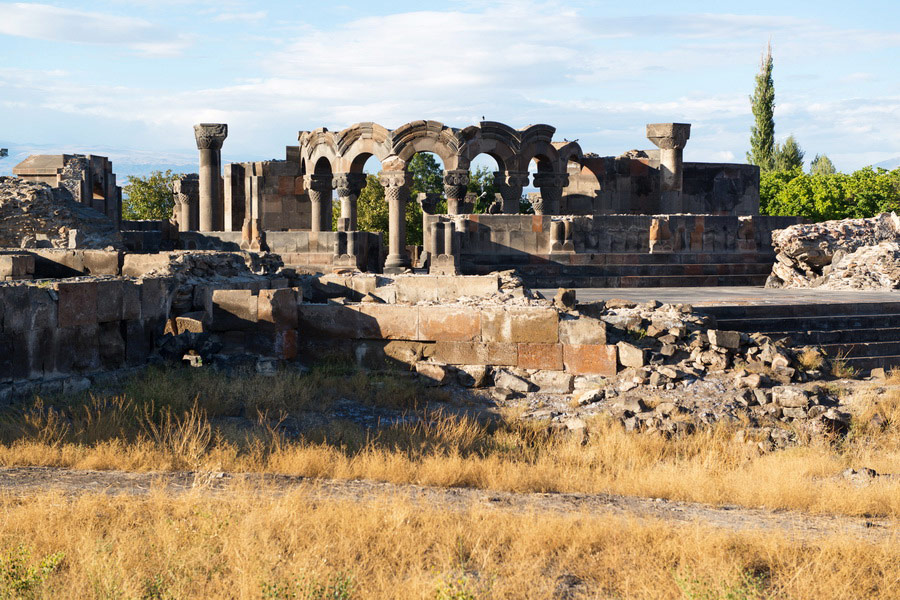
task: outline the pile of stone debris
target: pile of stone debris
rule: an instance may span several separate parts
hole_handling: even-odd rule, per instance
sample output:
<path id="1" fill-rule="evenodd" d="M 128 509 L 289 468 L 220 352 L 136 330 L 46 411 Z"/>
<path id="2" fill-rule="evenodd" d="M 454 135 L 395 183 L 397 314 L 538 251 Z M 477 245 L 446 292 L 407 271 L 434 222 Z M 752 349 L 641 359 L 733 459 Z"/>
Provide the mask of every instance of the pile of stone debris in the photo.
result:
<path id="1" fill-rule="evenodd" d="M 767 287 L 843 289 L 897 289 L 900 285 L 900 217 L 893 213 L 884 213 L 872 218 L 829 221 L 821 223 L 796 225 L 774 232 L 772 238 L 777 254 L 772 273 L 767 282 Z"/>
<path id="2" fill-rule="evenodd" d="M 77 248 L 100 249 L 110 247 L 118 249 L 122 247 L 121 237 L 115 223 L 100 212 L 73 200 L 70 192 L 64 188 L 52 188 L 46 184 L 29 182 L 15 177 L 0 177 L 0 248 Z"/>
<path id="3" fill-rule="evenodd" d="M 586 433 L 584 417 L 603 413 L 618 419 L 627 430 L 672 435 L 690 432 L 702 425 L 723 421 L 745 424 L 743 436 L 762 447 L 780 447 L 796 441 L 796 435 L 784 426 L 799 426 L 811 432 L 840 432 L 848 430 L 850 419 L 830 390 L 816 381 L 828 377 L 826 357 L 815 347 L 792 348 L 789 340 L 716 329 L 714 320 L 695 311 L 690 305 L 610 301 L 574 305 L 560 316 L 588 316 L 602 322 L 607 344 L 615 344 L 621 369 L 614 378 L 504 367 L 467 366 L 457 367 L 420 363 L 417 368 L 428 381 L 489 388 L 493 400 L 501 404 L 526 404 L 525 418 L 548 420 L 551 429 Z M 555 303 L 560 307 L 564 294 L 558 294 Z"/>

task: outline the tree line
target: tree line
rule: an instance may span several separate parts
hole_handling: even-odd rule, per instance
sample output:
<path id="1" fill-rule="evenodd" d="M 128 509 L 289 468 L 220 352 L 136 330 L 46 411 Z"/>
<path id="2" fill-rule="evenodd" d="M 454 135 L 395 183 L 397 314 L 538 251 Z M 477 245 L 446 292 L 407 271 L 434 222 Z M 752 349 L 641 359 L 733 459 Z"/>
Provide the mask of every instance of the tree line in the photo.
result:
<path id="1" fill-rule="evenodd" d="M 770 215 L 802 216 L 815 221 L 835 219 L 869 217 L 879 213 L 900 209 L 900 168 L 890 171 L 869 166 L 848 174 L 838 172 L 830 159 L 824 154 L 815 156 L 807 173 L 803 168 L 804 152 L 793 135 L 789 135 L 782 144 L 776 143 L 774 115 L 775 99 L 773 72 L 774 62 L 770 43 L 761 60 L 760 70 L 755 79 L 755 88 L 750 100 L 754 123 L 751 128 L 750 150 L 747 154 L 748 163 L 760 166 L 760 213 Z"/>

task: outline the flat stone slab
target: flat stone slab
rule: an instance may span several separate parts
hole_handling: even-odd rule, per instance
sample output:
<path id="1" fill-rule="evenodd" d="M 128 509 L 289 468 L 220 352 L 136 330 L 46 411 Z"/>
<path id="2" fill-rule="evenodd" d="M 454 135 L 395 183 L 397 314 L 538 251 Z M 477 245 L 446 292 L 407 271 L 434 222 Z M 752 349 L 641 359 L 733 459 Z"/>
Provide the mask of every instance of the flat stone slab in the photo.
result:
<path id="1" fill-rule="evenodd" d="M 760 305 L 853 303 L 871 303 L 900 302 L 900 292 L 882 291 L 874 291 L 803 289 L 783 289 L 747 286 L 721 287 L 671 287 L 649 288 L 575 288 L 576 295 L 578 302 L 588 302 L 615 298 L 641 302 L 655 300 L 665 303 L 686 303 L 696 307 L 703 306 Z M 552 298 L 557 292 L 556 288 L 537 289 L 547 298 Z"/>

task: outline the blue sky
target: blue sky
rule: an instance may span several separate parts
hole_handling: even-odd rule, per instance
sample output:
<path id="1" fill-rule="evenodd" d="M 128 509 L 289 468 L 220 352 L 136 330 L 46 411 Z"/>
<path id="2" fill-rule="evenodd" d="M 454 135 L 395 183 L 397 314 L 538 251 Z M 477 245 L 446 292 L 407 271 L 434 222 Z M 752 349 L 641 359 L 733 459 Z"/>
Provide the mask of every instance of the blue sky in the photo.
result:
<path id="1" fill-rule="evenodd" d="M 775 53 L 776 135 L 780 140 L 793 132 L 810 159 L 817 153 L 828 154 L 840 169 L 848 170 L 900 156 L 900 5 L 893 1 L 621 2 L 444 1 L 440 2 L 247 2 L 240 0 L 81 0 L 77 2 L 0 3 L 0 143 L 11 148 L 106 153 L 127 172 L 129 163 L 189 164 L 197 159 L 191 125 L 203 121 L 227 122 L 231 131 L 222 153 L 226 161 L 283 158 L 284 146 L 296 143 L 297 131 L 323 126 L 336 130 L 360 121 L 376 121 L 391 129 L 410 120 L 428 118 L 461 128 L 485 118 L 520 127 L 540 122 L 556 125 L 558 138 L 578 139 L 585 151 L 606 155 L 652 146 L 644 137 L 645 122 L 683 121 L 693 124 L 686 160 L 744 162 L 751 122 L 748 97 L 765 43 L 771 38 Z M 14 156 L 0 162 L 0 172 L 9 172 Z"/>

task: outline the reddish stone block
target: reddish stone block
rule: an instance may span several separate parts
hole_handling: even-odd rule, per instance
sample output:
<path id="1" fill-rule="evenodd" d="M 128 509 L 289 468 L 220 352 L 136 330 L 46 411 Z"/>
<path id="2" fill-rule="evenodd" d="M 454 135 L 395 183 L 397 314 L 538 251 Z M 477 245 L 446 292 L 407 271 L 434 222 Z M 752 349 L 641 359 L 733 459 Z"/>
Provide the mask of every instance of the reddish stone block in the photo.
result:
<path id="1" fill-rule="evenodd" d="M 434 359 L 438 362 L 446 364 L 463 365 L 478 365 L 515 366 L 518 362 L 518 350 L 516 344 L 508 343 L 459 342 L 436 342 L 434 352 Z"/>
<path id="2" fill-rule="evenodd" d="M 531 231 L 534 233 L 539 233 L 543 232 L 543 215 L 532 215 L 532 224 Z"/>
<path id="3" fill-rule="evenodd" d="M 561 344 L 542 344 L 520 343 L 518 346 L 518 367 L 526 369 L 546 370 L 559 371 L 563 369 L 563 348 Z"/>
<path id="4" fill-rule="evenodd" d="M 480 341 L 481 333 L 481 312 L 477 308 L 467 307 L 422 306 L 419 309 L 419 329 L 417 339 L 433 341 Z"/>
<path id="5" fill-rule="evenodd" d="M 482 326 L 481 339 L 485 342 L 528 343 L 555 343 L 559 342 L 558 323 L 558 313 L 554 308 L 534 307 L 498 307 L 483 309 L 481 320 Z"/>
<path id="6" fill-rule="evenodd" d="M 583 374 L 597 374 L 609 377 L 615 376 L 617 372 L 617 347 L 610 345 L 563 345 L 563 358 L 565 369 L 568 373 L 576 375 Z"/>
<path id="7" fill-rule="evenodd" d="M 58 302 L 58 327 L 78 327 L 97 323 L 97 283 L 93 281 L 84 281 L 80 282 L 61 282 L 57 284 Z"/>

